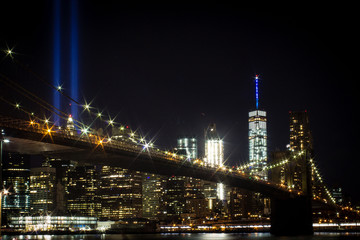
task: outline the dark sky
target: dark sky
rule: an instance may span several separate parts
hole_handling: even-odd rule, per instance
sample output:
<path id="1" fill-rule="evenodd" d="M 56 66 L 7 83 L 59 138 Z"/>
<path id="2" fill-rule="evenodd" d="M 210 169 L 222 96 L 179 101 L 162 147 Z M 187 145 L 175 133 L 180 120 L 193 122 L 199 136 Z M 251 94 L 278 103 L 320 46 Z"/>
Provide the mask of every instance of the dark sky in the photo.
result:
<path id="1" fill-rule="evenodd" d="M 176 146 L 176 136 L 184 134 L 198 135 L 201 150 L 203 143 L 203 131 L 210 122 L 216 123 L 219 135 L 224 138 L 226 155 L 230 164 L 238 164 L 248 160 L 248 112 L 255 108 L 253 76 L 260 73 L 260 108 L 268 112 L 268 124 L 269 152 L 276 149 L 284 150 L 289 141 L 289 111 L 308 110 L 314 139 L 316 160 L 327 184 L 341 186 L 352 196 L 360 200 L 357 176 L 360 165 L 358 160 L 359 132 L 356 115 L 358 111 L 356 77 L 355 73 L 358 69 L 357 18 L 353 11 L 347 9 L 281 10 L 244 9 L 236 5 L 203 4 L 199 5 L 172 4 L 162 5 L 125 5 L 109 1 L 79 1 L 79 81 L 82 96 L 95 107 L 102 109 L 113 117 L 117 116 L 116 121 L 130 125 L 134 129 L 138 128 L 150 138 L 155 137 L 158 145 L 170 148 Z M 52 1 L 11 1 L 8 6 L 1 8 L 8 13 L 1 14 L 0 28 L 1 48 L 14 47 L 16 58 L 50 81 L 52 77 L 53 26 L 52 21 Z M 65 91 L 69 91 L 70 26 L 68 1 L 62 1 L 62 80 Z M 6 73 L 8 64 L 1 55 L 0 71 Z M 30 80 L 31 86 L 38 89 L 37 82 Z M 29 81 L 20 74 L 18 81 Z M 50 95 L 43 94 L 50 100 Z"/>

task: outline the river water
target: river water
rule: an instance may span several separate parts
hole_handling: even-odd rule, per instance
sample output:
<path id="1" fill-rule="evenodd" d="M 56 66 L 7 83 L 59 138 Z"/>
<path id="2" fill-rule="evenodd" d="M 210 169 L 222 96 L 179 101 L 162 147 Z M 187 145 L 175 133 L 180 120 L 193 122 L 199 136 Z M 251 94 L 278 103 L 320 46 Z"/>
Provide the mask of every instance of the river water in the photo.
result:
<path id="1" fill-rule="evenodd" d="M 281 237 L 272 236 L 270 233 L 252 233 L 248 234 L 238 233 L 201 233 L 159 234 L 88 234 L 80 235 L 82 234 L 66 235 L 22 235 L 14 236 L 6 235 L 2 236 L 1 240 L 24 240 L 28 239 L 45 240 L 97 240 L 97 239 L 104 240 L 264 240 L 288 240 L 286 239 L 295 240 L 345 240 L 349 239 L 351 240 L 360 239 L 360 233 L 316 233 L 312 236 Z"/>

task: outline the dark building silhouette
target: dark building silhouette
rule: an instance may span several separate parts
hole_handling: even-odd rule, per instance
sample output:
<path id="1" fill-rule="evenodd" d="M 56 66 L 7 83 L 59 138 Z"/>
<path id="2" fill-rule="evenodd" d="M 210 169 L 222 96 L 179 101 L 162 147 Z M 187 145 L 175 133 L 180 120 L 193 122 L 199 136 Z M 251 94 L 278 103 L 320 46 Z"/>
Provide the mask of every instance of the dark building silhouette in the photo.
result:
<path id="1" fill-rule="evenodd" d="M 99 182 L 98 174 L 94 166 L 78 166 L 69 172 L 68 177 L 67 192 L 68 190 L 67 205 L 67 209 L 71 215 L 88 216 L 100 216 L 101 206 L 100 198 L 97 194 Z"/>

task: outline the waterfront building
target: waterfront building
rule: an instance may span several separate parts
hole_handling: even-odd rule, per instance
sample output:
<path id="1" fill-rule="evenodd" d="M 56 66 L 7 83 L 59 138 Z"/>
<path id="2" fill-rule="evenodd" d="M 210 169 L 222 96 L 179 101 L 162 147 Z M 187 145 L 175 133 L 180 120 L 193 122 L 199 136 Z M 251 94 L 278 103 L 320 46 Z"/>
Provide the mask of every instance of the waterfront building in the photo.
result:
<path id="1" fill-rule="evenodd" d="M 30 171 L 30 209 L 32 213 L 37 214 L 41 213 L 42 214 L 46 214 L 51 213 L 54 209 L 54 194 L 56 182 L 55 183 L 56 177 L 56 172 L 55 168 L 47 167 L 40 167 L 36 168 L 31 168 Z"/>
<path id="2" fill-rule="evenodd" d="M 186 153 L 186 156 L 188 160 L 192 159 L 196 159 L 198 158 L 197 139 L 194 137 L 183 137 L 177 139 L 177 149 L 181 151 L 185 151 L 183 152 Z"/>
<path id="3" fill-rule="evenodd" d="M 249 217 L 250 215 L 251 209 L 248 200 L 250 198 L 248 197 L 254 195 L 249 192 L 249 191 L 235 187 L 234 187 L 230 190 L 229 211 L 229 215 L 232 220 L 236 220 Z"/>
<path id="4" fill-rule="evenodd" d="M 187 215 L 187 219 L 194 218 L 203 218 L 207 216 L 209 212 L 207 199 L 205 198 L 203 189 L 204 181 L 199 179 L 197 179 L 190 177 L 186 177 L 185 180 L 185 210 L 183 216 Z"/>
<path id="5" fill-rule="evenodd" d="M 117 167 L 106 166 L 102 166 L 100 173 L 98 195 L 101 200 L 101 212 L 100 217 L 104 219 L 113 220 L 118 220 L 122 218 L 129 218 L 142 217 L 142 175 L 139 171 L 134 171 Z"/>
<path id="6" fill-rule="evenodd" d="M 45 160 L 42 165 L 44 167 L 49 167 L 54 168 L 56 173 L 55 182 L 56 184 L 54 194 L 54 210 L 58 215 L 67 214 L 67 198 L 69 194 L 69 188 L 68 190 L 69 182 L 69 172 L 74 171 L 77 164 L 75 161 L 67 160 L 45 156 Z"/>
<path id="7" fill-rule="evenodd" d="M 228 200 L 226 186 L 221 183 L 216 183 L 205 181 L 204 180 L 203 187 L 203 193 L 206 200 L 209 217 L 214 218 L 218 218 L 225 215 L 226 210 L 225 208 Z"/>
<path id="8" fill-rule="evenodd" d="M 259 78 L 257 74 L 255 78 L 256 110 L 249 112 L 249 160 L 251 165 L 249 173 L 258 176 L 267 181 L 267 172 L 263 170 L 267 163 L 267 121 L 266 112 L 262 110 L 259 110 L 259 91 L 258 84 Z"/>
<path id="9" fill-rule="evenodd" d="M 30 232 L 31 231 L 54 231 L 58 230 L 62 231 L 67 230 L 91 230 L 96 229 L 97 223 L 97 217 L 72 216 L 62 216 L 44 215 L 39 216 L 13 216 L 9 217 L 9 227 L 14 230 L 21 230 Z"/>
<path id="10" fill-rule="evenodd" d="M 68 181 L 67 188 L 68 192 L 67 199 L 67 208 L 69 213 L 73 215 L 88 216 L 99 216 L 101 209 L 101 203 L 99 197 L 97 193 L 99 181 L 98 175 L 95 166 L 78 166 L 68 173 Z"/>
<path id="11" fill-rule="evenodd" d="M 185 208 L 185 178 L 187 177 L 179 176 L 173 176 L 168 178 L 166 185 L 164 197 L 165 215 L 169 218 L 176 218 L 178 217 L 184 212 Z"/>
<path id="12" fill-rule="evenodd" d="M 224 162 L 224 150 L 223 141 L 218 135 L 216 130 L 216 126 L 213 122 L 213 124 L 210 124 L 205 132 L 205 156 L 204 160 L 205 164 L 211 167 L 222 167 Z"/>
<path id="13" fill-rule="evenodd" d="M 153 220 L 157 220 L 161 214 L 162 207 L 163 201 L 163 194 L 165 190 L 167 177 L 159 175 L 147 173 L 143 173 L 142 178 L 142 191 L 143 195 L 142 202 L 143 217 Z"/>
<path id="14" fill-rule="evenodd" d="M 8 215 L 15 215 L 29 213 L 30 207 L 30 157 L 31 156 L 8 152 L 3 154 L 2 183 L 1 185 L 11 193 L 3 196 L 2 199 L 2 213 Z"/>

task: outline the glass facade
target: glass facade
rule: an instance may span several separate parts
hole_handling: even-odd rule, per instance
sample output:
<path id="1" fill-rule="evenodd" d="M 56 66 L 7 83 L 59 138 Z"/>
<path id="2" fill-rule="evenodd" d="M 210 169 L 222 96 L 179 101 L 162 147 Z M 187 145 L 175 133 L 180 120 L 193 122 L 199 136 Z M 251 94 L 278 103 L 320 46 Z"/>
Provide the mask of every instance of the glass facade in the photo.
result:
<path id="1" fill-rule="evenodd" d="M 95 229 L 97 224 L 97 217 L 69 216 L 53 216 L 47 215 L 45 216 L 23 216 L 9 217 L 9 226 L 14 229 L 22 229 L 28 231 L 35 231 L 58 230 L 62 230 L 71 228 L 74 229 L 85 229 L 89 230 L 91 229 Z"/>
<path id="2" fill-rule="evenodd" d="M 43 213 L 47 214 L 54 210 L 54 190 L 55 192 L 54 185 L 55 187 L 56 170 L 55 168 L 47 167 L 41 167 L 37 168 L 31 168 L 30 175 L 30 183 L 31 213 Z"/>
<path id="3" fill-rule="evenodd" d="M 205 133 L 205 159 L 204 157 L 205 162 L 208 166 L 215 167 L 222 167 L 223 165 L 224 157 L 223 146 L 223 142 L 219 137 L 217 134 L 216 129 L 216 125 L 211 123 Z"/>
<path id="4" fill-rule="evenodd" d="M 310 152 L 313 148 L 313 144 L 312 135 L 310 129 L 309 119 L 307 111 L 290 111 L 289 114 L 290 124 L 289 122 L 290 130 L 290 150 L 295 151 L 310 150 Z"/>
<path id="5" fill-rule="evenodd" d="M 249 112 L 249 160 L 251 165 L 250 169 L 250 173 L 260 177 L 266 180 L 267 178 L 267 172 L 263 170 L 267 163 L 267 124 L 266 111 L 256 110 Z"/>
<path id="6" fill-rule="evenodd" d="M 30 169 L 29 156 L 19 154 L 15 153 L 8 153 L 4 155 L 3 164 L 2 181 L 2 185 L 12 194 L 5 195 L 2 199 L 2 208 L 7 215 L 11 213 L 16 214 L 28 213 L 30 208 Z"/>
<path id="7" fill-rule="evenodd" d="M 131 218 L 142 217 L 142 175 L 140 172 L 111 166 L 102 166 L 100 173 L 100 184 L 97 193 L 100 198 L 101 204 L 101 217 L 105 219 L 116 220 L 123 218 Z"/>
<path id="8" fill-rule="evenodd" d="M 198 157 L 197 142 L 196 138 L 191 138 L 185 137 L 183 138 L 178 138 L 177 142 L 177 146 L 178 150 L 185 150 L 187 158 L 188 159 L 197 159 Z"/>

